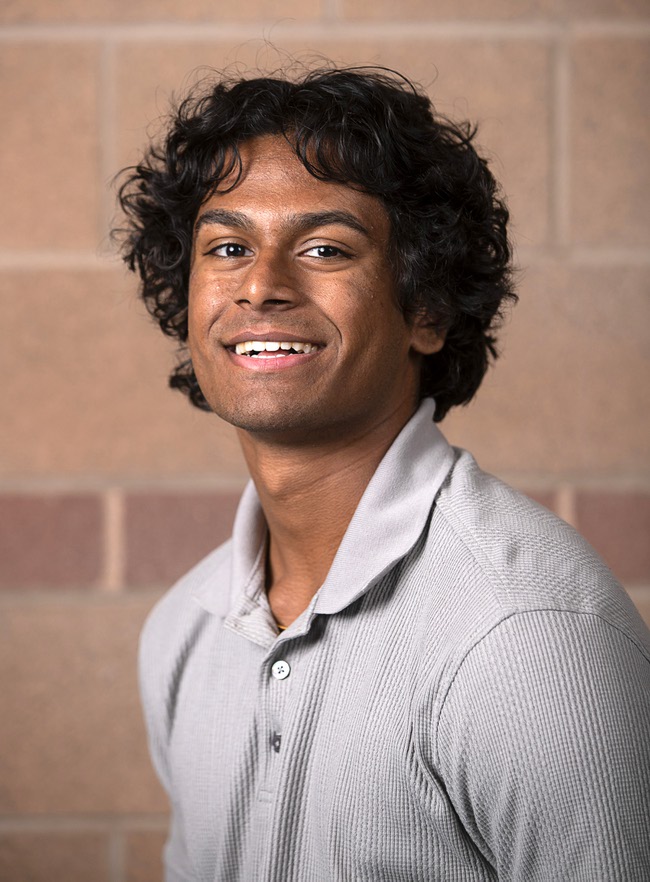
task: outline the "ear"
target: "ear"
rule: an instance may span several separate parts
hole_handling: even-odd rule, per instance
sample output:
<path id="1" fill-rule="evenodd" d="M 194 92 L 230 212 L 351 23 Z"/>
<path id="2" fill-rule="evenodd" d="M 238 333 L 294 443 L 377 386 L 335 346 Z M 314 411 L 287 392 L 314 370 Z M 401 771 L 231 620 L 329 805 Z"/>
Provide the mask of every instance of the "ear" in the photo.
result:
<path id="1" fill-rule="evenodd" d="M 446 335 L 446 331 L 440 328 L 436 322 L 427 313 L 419 313 L 413 319 L 411 323 L 411 348 L 420 355 L 431 355 L 441 350 L 444 346 Z"/>

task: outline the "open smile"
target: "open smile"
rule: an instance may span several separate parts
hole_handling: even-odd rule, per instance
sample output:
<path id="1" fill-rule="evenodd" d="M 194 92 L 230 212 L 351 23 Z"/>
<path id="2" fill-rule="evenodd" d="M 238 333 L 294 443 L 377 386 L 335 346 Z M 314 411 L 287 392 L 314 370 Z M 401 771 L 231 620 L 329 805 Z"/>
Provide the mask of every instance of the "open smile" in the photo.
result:
<path id="1" fill-rule="evenodd" d="M 323 350 L 324 346 L 315 342 L 286 339 L 261 339 L 253 337 L 246 339 L 239 338 L 226 347 L 232 361 L 240 367 L 251 371 L 277 371 L 301 366 L 311 361 Z"/>
<path id="2" fill-rule="evenodd" d="M 318 344 L 309 342 L 289 341 L 273 341 L 249 340 L 235 344 L 234 351 L 238 355 L 242 355 L 255 358 L 282 357 L 298 354 L 309 354 L 319 348 Z"/>

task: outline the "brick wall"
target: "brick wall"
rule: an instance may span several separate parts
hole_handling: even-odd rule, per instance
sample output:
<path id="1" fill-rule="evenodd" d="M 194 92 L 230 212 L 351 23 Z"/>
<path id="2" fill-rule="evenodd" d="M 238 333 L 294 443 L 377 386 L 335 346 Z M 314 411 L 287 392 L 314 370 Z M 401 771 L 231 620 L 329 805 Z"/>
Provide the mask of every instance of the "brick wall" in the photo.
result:
<path id="1" fill-rule="evenodd" d="M 233 433 L 215 419 L 194 411 L 164 384 L 173 351 L 145 319 L 133 286 L 111 254 L 106 235 L 115 206 L 108 182 L 121 166 L 133 160 L 175 87 L 191 81 L 193 68 L 236 63 L 275 67 L 281 61 L 264 40 L 289 53 L 325 54 L 337 61 L 391 65 L 426 83 L 440 111 L 480 121 L 481 140 L 509 194 L 519 255 L 521 301 L 504 331 L 504 357 L 474 404 L 445 421 L 448 436 L 473 451 L 482 465 L 525 490 L 575 524 L 599 550 L 650 620 L 649 342 L 648 239 L 650 224 L 650 132 L 644 116 L 650 79 L 650 9 L 646 0 L 254 0 L 244 3 L 156 0 L 5 0 L 0 10 L 0 152 L 3 172 L 0 205 L 0 392 L 3 421 L 0 454 L 0 882 L 143 882 L 160 878 L 159 852 L 165 829 L 165 801 L 148 761 L 135 684 L 136 640 L 145 612 L 176 576 L 227 535 L 245 472 Z"/>

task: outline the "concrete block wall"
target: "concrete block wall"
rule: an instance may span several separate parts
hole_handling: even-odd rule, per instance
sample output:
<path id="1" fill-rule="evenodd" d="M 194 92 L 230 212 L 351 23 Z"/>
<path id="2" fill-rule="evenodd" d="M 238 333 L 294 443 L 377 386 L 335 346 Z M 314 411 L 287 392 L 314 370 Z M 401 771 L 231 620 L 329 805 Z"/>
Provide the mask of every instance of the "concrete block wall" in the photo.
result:
<path id="1" fill-rule="evenodd" d="M 503 331 L 503 357 L 474 403 L 442 424 L 451 440 L 472 450 L 482 465 L 526 491 L 576 525 L 598 549 L 650 621 L 650 316 L 648 236 L 650 229 L 650 131 L 646 115 L 650 64 L 650 8 L 646 0 L 366 0 L 252 0 L 238 4 L 161 0 L 5 0 L 0 9 L 0 154 L 3 174 L 0 207 L 0 874 L 0 882 L 146 882 L 158 879 L 167 803 L 150 769 L 137 697 L 135 670 L 137 634 L 147 611 L 173 579 L 227 535 L 246 472 L 232 431 L 165 388 L 173 351 L 147 319 L 135 296 L 135 285 L 111 254 L 107 233 L 115 209 L 110 177 L 135 158 L 148 132 L 155 132 L 171 92 L 196 79 L 195 69 L 233 64 L 276 68 L 286 53 L 395 67 L 426 84 L 440 111 L 480 122 L 480 140 L 509 196 L 520 267 L 520 301 Z"/>

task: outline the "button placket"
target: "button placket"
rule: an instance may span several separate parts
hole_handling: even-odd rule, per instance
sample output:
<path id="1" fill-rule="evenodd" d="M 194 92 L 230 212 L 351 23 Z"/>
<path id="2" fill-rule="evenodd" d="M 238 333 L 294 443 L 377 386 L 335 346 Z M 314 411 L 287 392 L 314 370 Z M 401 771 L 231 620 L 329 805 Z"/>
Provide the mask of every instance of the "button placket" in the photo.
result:
<path id="1" fill-rule="evenodd" d="M 275 754 L 280 753 L 282 738 L 283 720 L 286 701 L 286 689 L 289 684 L 280 686 L 280 682 L 287 680 L 291 673 L 291 665 L 284 659 L 277 659 L 271 666 L 271 676 L 273 680 L 280 681 L 275 689 L 271 687 L 274 699 L 272 702 L 274 712 L 273 717 L 273 730 L 271 734 L 271 745 Z"/>
<path id="2" fill-rule="evenodd" d="M 265 756 L 263 777 L 258 797 L 265 802 L 271 800 L 283 765 L 282 757 L 284 750 L 284 732 L 285 710 L 290 695 L 292 666 L 285 658 L 276 658 L 274 662 L 266 661 L 266 673 L 262 676 L 266 683 L 263 687 L 263 699 L 266 710 L 263 716 L 264 722 L 260 734 L 265 742 Z"/>

